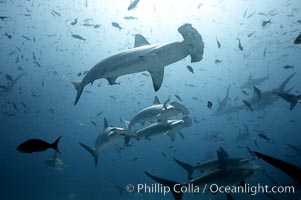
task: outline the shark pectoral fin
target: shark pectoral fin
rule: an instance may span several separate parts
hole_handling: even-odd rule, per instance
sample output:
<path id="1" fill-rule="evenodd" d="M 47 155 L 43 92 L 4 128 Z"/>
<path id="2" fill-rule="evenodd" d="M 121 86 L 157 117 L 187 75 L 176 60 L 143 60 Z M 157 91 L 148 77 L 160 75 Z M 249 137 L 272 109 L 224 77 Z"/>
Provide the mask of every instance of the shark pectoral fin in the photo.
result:
<path id="1" fill-rule="evenodd" d="M 175 131 L 168 131 L 167 134 L 170 138 L 173 143 L 175 139 Z"/>
<path id="2" fill-rule="evenodd" d="M 116 83 L 116 79 L 119 77 L 108 77 L 110 78 L 106 78 L 109 84 L 110 85 L 114 85 L 119 83 Z"/>
<path id="3" fill-rule="evenodd" d="M 178 111 L 179 111 L 184 115 L 189 115 L 189 111 L 187 107 L 177 102 L 173 102 L 169 104 L 173 105 Z"/>
<path id="4" fill-rule="evenodd" d="M 75 105 L 77 104 L 83 91 L 84 87 L 84 86 L 81 85 L 81 82 L 71 81 L 72 85 L 73 85 L 77 92 L 77 93 L 74 104 Z"/>
<path id="5" fill-rule="evenodd" d="M 164 75 L 164 68 L 160 66 L 159 68 L 161 69 L 153 70 L 149 70 L 149 72 L 152 78 L 154 90 L 157 91 L 159 90 L 162 84 Z"/>
<path id="6" fill-rule="evenodd" d="M 298 102 L 299 101 L 295 101 L 291 102 L 290 106 L 290 110 L 293 110 L 296 105 Z"/>
<path id="7" fill-rule="evenodd" d="M 145 38 L 145 37 L 140 34 L 136 34 L 135 37 L 135 42 L 134 47 L 138 47 L 146 45 L 150 45 L 150 44 Z"/>
<path id="8" fill-rule="evenodd" d="M 95 166 L 97 166 L 98 162 L 98 156 L 95 151 L 96 150 L 82 143 L 79 143 L 80 145 L 81 146 L 85 149 L 94 157 L 95 161 Z"/>

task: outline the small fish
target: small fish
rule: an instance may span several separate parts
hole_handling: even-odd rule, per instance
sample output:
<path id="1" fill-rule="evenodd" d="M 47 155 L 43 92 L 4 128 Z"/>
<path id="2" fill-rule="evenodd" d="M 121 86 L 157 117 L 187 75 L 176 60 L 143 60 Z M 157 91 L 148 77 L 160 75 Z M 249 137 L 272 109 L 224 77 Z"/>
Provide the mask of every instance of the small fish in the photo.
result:
<path id="1" fill-rule="evenodd" d="M 72 34 L 72 37 L 76 39 L 83 40 L 85 43 L 86 39 L 81 36 L 76 34 Z"/>
<path id="2" fill-rule="evenodd" d="M 114 27 L 119 29 L 120 31 L 122 28 L 119 23 L 115 22 L 113 22 L 110 24 Z"/>
<path id="3" fill-rule="evenodd" d="M 39 67 L 41 67 L 41 65 L 36 61 L 32 62 L 37 65 Z"/>
<path id="4" fill-rule="evenodd" d="M 162 152 L 161 151 L 161 155 L 165 158 L 166 158 L 166 154 Z"/>
<path id="5" fill-rule="evenodd" d="M 246 95 L 248 96 L 249 94 L 247 92 L 243 90 L 242 92 Z"/>
<path id="6" fill-rule="evenodd" d="M 221 49 L 221 45 L 217 38 L 216 37 L 216 41 L 219 49 L 220 47 Z"/>
<path id="7" fill-rule="evenodd" d="M 294 66 L 290 65 L 286 65 L 282 67 L 285 69 L 294 69 Z"/>
<path id="8" fill-rule="evenodd" d="M 254 94 L 258 97 L 258 101 L 260 101 L 261 97 L 261 93 L 260 89 L 256 88 L 258 87 L 253 86 Z"/>
<path id="9" fill-rule="evenodd" d="M 251 105 L 248 101 L 244 100 L 243 101 L 244 104 L 252 113 L 253 109 Z"/>
<path id="10" fill-rule="evenodd" d="M 13 102 L 12 104 L 15 110 L 18 111 L 18 109 L 17 105 Z"/>
<path id="11" fill-rule="evenodd" d="M 265 48 L 263 53 L 263 57 L 266 57 L 266 48 Z"/>
<path id="12" fill-rule="evenodd" d="M 179 101 L 183 102 L 183 101 L 180 96 L 179 96 L 175 94 L 175 96 Z"/>
<path id="13" fill-rule="evenodd" d="M 53 16 L 58 15 L 56 16 L 60 16 L 62 15 L 58 12 L 54 10 L 53 9 L 51 13 Z"/>
<path id="14" fill-rule="evenodd" d="M 204 3 L 200 3 L 197 7 L 197 9 L 201 9 L 200 8 L 203 4 Z"/>
<path id="15" fill-rule="evenodd" d="M 31 41 L 31 39 L 29 37 L 22 35 L 23 38 L 29 41 Z"/>
<path id="16" fill-rule="evenodd" d="M 9 88 L 7 86 L 1 85 L 0 84 L 0 89 L 8 90 Z"/>
<path id="17" fill-rule="evenodd" d="M 270 20 L 264 21 L 262 23 L 262 27 L 266 26 L 266 25 L 271 23 L 271 19 L 268 19 Z"/>
<path id="18" fill-rule="evenodd" d="M 103 112 L 99 112 L 96 116 L 100 116 Z"/>
<path id="19" fill-rule="evenodd" d="M 83 26 L 91 27 L 95 25 L 92 24 L 87 23 L 83 24 Z"/>
<path id="20" fill-rule="evenodd" d="M 76 25 L 78 21 L 78 19 L 76 17 L 72 23 L 71 21 L 71 25 Z"/>
<path id="21" fill-rule="evenodd" d="M 139 158 L 140 157 L 136 156 L 131 160 L 134 162 L 138 160 Z"/>
<path id="22" fill-rule="evenodd" d="M 12 35 L 9 35 L 7 32 L 3 35 L 7 36 L 8 39 L 11 39 L 12 37 Z"/>
<path id="23" fill-rule="evenodd" d="M 253 33 L 247 34 L 247 37 L 251 37 L 255 32 L 256 31 L 251 32 Z"/>
<path id="24" fill-rule="evenodd" d="M 238 42 L 239 42 L 238 45 L 239 50 L 243 51 L 243 47 L 239 38 L 237 38 Z"/>
<path id="25" fill-rule="evenodd" d="M 149 74 L 144 72 L 141 74 L 147 77 L 149 77 Z"/>
<path id="26" fill-rule="evenodd" d="M 194 72 L 193 68 L 189 65 L 186 66 L 188 70 L 192 73 L 194 73 Z"/>
<path id="27" fill-rule="evenodd" d="M 94 28 L 100 28 L 101 25 L 100 24 L 96 24 L 95 26 L 94 24 Z"/>
<path id="28" fill-rule="evenodd" d="M 80 72 L 76 75 L 79 76 L 83 75 L 82 74 L 82 72 Z"/>
<path id="29" fill-rule="evenodd" d="M 7 19 L 10 17 L 4 16 L 0 16 L 1 21 L 2 20 Z"/>
<path id="30" fill-rule="evenodd" d="M 140 0 L 135 0 L 132 2 L 131 3 L 128 7 L 128 11 L 133 9 L 137 7 L 137 3 L 138 4 Z"/>
<path id="31" fill-rule="evenodd" d="M 297 37 L 294 42 L 294 44 L 301 44 L 301 32 Z"/>
<path id="32" fill-rule="evenodd" d="M 251 18 L 255 13 L 256 12 L 250 14 L 246 17 L 248 18 Z"/>
<path id="33" fill-rule="evenodd" d="M 215 64 L 220 64 L 222 61 L 219 59 L 215 59 Z"/>
<path id="34" fill-rule="evenodd" d="M 11 77 L 9 74 L 5 74 L 6 79 L 9 81 L 13 81 L 12 75 Z"/>
<path id="35" fill-rule="evenodd" d="M 91 121 L 92 124 L 96 127 L 97 127 L 97 125 L 95 121 Z"/>
<path id="36" fill-rule="evenodd" d="M 266 137 L 268 136 L 263 133 L 258 133 L 257 135 L 261 138 L 268 141 L 269 142 L 272 140 L 268 137 Z"/>
<path id="37" fill-rule="evenodd" d="M 185 86 L 192 87 L 196 87 L 196 85 L 190 84 L 185 84 Z"/>
<path id="38" fill-rule="evenodd" d="M 300 24 L 301 24 L 301 20 L 297 20 L 296 22 Z"/>
<path id="39" fill-rule="evenodd" d="M 293 145 L 289 144 L 286 143 L 285 145 L 289 147 L 295 151 L 298 155 L 301 155 L 301 149 L 300 148 Z"/>
<path id="40" fill-rule="evenodd" d="M 33 51 L 32 53 L 33 59 L 36 60 L 36 57 Z"/>
<path id="41" fill-rule="evenodd" d="M 211 109 L 213 105 L 214 104 L 210 101 L 207 102 L 207 106 L 210 110 Z"/>
<path id="42" fill-rule="evenodd" d="M 244 17 L 245 19 L 247 12 L 247 8 L 244 12 L 243 18 Z"/>
<path id="43" fill-rule="evenodd" d="M 51 144 L 42 140 L 38 139 L 31 139 L 24 142 L 17 147 L 17 150 L 24 153 L 30 153 L 44 151 L 48 149 L 49 148 L 51 148 L 60 153 L 58 146 L 59 142 L 62 137 L 61 135 L 56 141 Z"/>
<path id="44" fill-rule="evenodd" d="M 135 20 L 139 18 L 132 16 L 131 16 L 125 16 L 124 19 L 129 20 Z"/>

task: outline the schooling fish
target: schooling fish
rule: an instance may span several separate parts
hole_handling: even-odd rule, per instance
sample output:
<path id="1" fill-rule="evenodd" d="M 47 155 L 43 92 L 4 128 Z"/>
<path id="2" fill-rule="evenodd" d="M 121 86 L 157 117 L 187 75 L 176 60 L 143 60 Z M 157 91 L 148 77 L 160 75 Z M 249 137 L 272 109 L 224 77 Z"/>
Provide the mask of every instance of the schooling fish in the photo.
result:
<path id="1" fill-rule="evenodd" d="M 12 75 L 11 77 L 9 74 L 5 74 L 6 79 L 9 81 L 13 81 Z"/>
<path id="2" fill-rule="evenodd" d="M 248 101 L 244 100 L 243 101 L 244 104 L 252 113 L 253 109 L 251 105 Z"/>
<path id="3" fill-rule="evenodd" d="M 128 6 L 128 10 L 131 10 L 137 7 L 137 3 L 138 4 L 140 0 L 136 0 L 134 1 Z"/>
<path id="4" fill-rule="evenodd" d="M 86 39 L 81 36 L 76 34 L 72 34 L 72 36 L 73 38 L 85 41 Z"/>
<path id="5" fill-rule="evenodd" d="M 2 20 L 7 19 L 10 17 L 4 16 L 0 16 L 1 21 Z"/>
<path id="6" fill-rule="evenodd" d="M 239 38 L 236 39 L 239 41 L 238 48 L 239 46 L 239 50 L 243 51 L 243 47 Z"/>
<path id="7" fill-rule="evenodd" d="M 262 27 L 266 26 L 266 25 L 271 23 L 271 19 L 268 19 L 270 20 L 264 21 L 262 23 Z"/>
<path id="8" fill-rule="evenodd" d="M 294 66 L 290 65 L 286 65 L 282 67 L 285 69 L 294 69 Z"/>
<path id="9" fill-rule="evenodd" d="M 72 23 L 71 21 L 71 25 L 73 25 L 77 24 L 78 21 L 76 17 Z"/>
<path id="10" fill-rule="evenodd" d="M 187 69 L 192 73 L 194 73 L 194 72 L 193 68 L 189 65 L 187 65 Z"/>
<path id="11" fill-rule="evenodd" d="M 17 150 L 24 153 L 30 153 L 44 151 L 48 149 L 49 148 L 51 148 L 60 153 L 59 149 L 58 148 L 58 144 L 62 136 L 61 136 L 51 144 L 42 140 L 38 139 L 32 139 L 28 140 L 25 142 L 21 144 L 17 147 Z"/>
<path id="12" fill-rule="evenodd" d="M 213 104 L 211 101 L 208 101 L 207 106 L 210 110 L 211 109 Z"/>
<path id="13" fill-rule="evenodd" d="M 221 45 L 217 38 L 216 37 L 216 41 L 219 49 L 220 47 L 221 49 Z"/>
<path id="14" fill-rule="evenodd" d="M 113 22 L 110 24 L 114 27 L 119 29 L 120 31 L 122 28 L 119 23 L 115 22 Z"/>

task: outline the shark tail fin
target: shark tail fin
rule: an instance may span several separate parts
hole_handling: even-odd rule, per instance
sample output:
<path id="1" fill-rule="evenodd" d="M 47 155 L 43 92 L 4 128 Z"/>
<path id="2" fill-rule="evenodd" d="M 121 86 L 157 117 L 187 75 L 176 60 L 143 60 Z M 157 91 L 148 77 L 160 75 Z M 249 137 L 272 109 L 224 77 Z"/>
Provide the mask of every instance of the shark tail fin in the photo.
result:
<path id="1" fill-rule="evenodd" d="M 184 115 L 189 115 L 189 111 L 187 107 L 177 102 L 173 102 L 169 104 L 173 105 L 178 111 L 179 111 Z"/>
<path id="2" fill-rule="evenodd" d="M 84 88 L 81 84 L 81 82 L 71 81 L 71 82 L 75 89 L 76 89 L 77 93 L 74 104 L 75 105 L 77 104 L 79 100 Z"/>
<path id="3" fill-rule="evenodd" d="M 97 154 L 96 154 L 94 149 L 82 143 L 78 143 L 85 149 L 94 157 L 95 161 L 95 166 L 97 166 L 98 162 L 98 158 Z"/>
<path id="4" fill-rule="evenodd" d="M 188 46 L 189 54 L 191 58 L 191 62 L 197 62 L 202 60 L 204 51 L 204 44 L 202 40 L 202 37 L 195 28 L 193 28 L 191 24 L 184 24 L 178 28 L 178 32 L 182 35 L 184 39 L 183 43 L 187 45 Z"/>
<path id="5" fill-rule="evenodd" d="M 144 173 L 153 180 L 165 186 L 167 186 L 172 189 L 171 190 L 173 196 L 175 200 L 182 200 L 183 194 L 182 192 L 177 192 L 173 189 L 176 184 L 182 185 L 180 184 L 175 181 L 164 179 L 153 175 L 145 171 Z"/>
<path id="6" fill-rule="evenodd" d="M 178 160 L 175 158 L 173 158 L 176 163 L 188 172 L 188 179 L 193 179 L 192 175 L 194 170 L 193 167 L 192 165 L 191 167 L 191 165 Z"/>
<path id="7" fill-rule="evenodd" d="M 55 140 L 51 145 L 51 149 L 52 147 L 56 152 L 60 153 L 59 148 L 58 150 L 58 146 L 60 139 L 63 137 L 61 136 Z"/>

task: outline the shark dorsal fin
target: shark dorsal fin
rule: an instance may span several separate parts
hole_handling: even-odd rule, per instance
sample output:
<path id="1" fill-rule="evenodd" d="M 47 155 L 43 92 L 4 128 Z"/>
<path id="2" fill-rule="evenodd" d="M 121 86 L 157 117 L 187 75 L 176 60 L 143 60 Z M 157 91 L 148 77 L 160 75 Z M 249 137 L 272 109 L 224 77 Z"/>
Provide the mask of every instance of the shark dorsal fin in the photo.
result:
<path id="1" fill-rule="evenodd" d="M 227 161 L 229 157 L 229 156 L 223 148 L 220 148 L 217 152 L 218 160 L 219 164 L 219 168 L 222 170 L 226 169 L 228 166 L 228 161 Z"/>
<path id="2" fill-rule="evenodd" d="M 156 96 L 155 95 L 153 102 L 154 105 L 159 104 L 160 104 L 159 98 Z"/>
<path id="3" fill-rule="evenodd" d="M 135 42 L 134 47 L 138 47 L 146 45 L 150 45 L 150 44 L 145 38 L 145 37 L 140 34 L 136 34 L 135 37 Z"/>
<path id="4" fill-rule="evenodd" d="M 104 129 L 108 128 L 109 127 L 108 122 L 106 118 L 104 118 Z"/>

